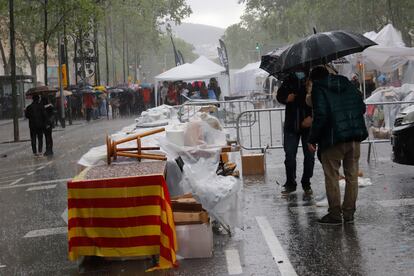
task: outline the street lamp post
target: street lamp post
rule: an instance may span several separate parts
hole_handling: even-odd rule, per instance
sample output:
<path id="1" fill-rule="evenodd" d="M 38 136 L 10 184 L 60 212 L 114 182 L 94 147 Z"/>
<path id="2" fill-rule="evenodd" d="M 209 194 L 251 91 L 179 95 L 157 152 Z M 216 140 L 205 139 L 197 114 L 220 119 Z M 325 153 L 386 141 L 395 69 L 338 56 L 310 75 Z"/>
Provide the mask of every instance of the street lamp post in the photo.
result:
<path id="1" fill-rule="evenodd" d="M 59 81 L 59 85 L 61 106 L 61 110 L 57 112 L 61 112 L 61 116 L 62 120 L 61 119 L 62 128 L 65 128 L 65 105 L 64 107 L 65 98 L 63 88 L 63 79 L 66 78 L 62 75 L 64 74 L 63 65 L 64 58 L 63 57 L 65 51 L 64 46 L 64 44 L 62 44 L 62 40 L 60 36 L 59 35 L 58 42 L 58 61 L 59 71 L 58 69 L 59 75 L 58 77 Z"/>
<path id="2" fill-rule="evenodd" d="M 17 109 L 17 99 L 16 76 L 16 68 L 15 49 L 16 51 L 15 42 L 15 37 L 14 14 L 14 0 L 9 0 L 9 7 L 10 29 L 10 55 L 11 75 L 12 97 L 13 111 L 13 115 L 14 137 L 14 141 L 16 142 L 20 140 L 19 137 L 18 110 Z"/>

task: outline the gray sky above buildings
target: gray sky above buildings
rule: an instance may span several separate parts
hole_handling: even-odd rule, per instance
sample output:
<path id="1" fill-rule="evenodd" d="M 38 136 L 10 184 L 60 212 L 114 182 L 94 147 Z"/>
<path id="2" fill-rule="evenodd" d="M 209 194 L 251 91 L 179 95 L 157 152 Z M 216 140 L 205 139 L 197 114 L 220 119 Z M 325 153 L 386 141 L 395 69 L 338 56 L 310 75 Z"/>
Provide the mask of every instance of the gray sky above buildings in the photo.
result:
<path id="1" fill-rule="evenodd" d="M 244 10 L 244 5 L 238 4 L 238 0 L 187 0 L 186 2 L 190 5 L 193 11 L 190 17 L 184 20 L 184 22 L 194 23 L 215 26 L 222 28 L 226 28 L 231 25 L 239 22 Z"/>

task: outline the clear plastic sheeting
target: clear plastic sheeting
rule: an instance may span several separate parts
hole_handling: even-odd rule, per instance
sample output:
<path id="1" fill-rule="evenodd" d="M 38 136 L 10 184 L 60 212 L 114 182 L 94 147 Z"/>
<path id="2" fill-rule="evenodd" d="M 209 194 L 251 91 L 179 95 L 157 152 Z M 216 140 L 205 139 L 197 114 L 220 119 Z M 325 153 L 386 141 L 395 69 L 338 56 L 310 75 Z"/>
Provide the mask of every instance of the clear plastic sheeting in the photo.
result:
<path id="1" fill-rule="evenodd" d="M 187 124 L 185 146 L 181 146 L 171 141 L 166 137 L 162 137 L 158 138 L 159 144 L 162 150 L 166 152 L 168 157 L 175 159 L 181 157 L 184 163 L 183 176 L 182 180 L 175 189 L 184 193 L 192 193 L 193 195 L 213 217 L 229 230 L 233 231 L 235 227 L 239 227 L 240 219 L 239 209 L 241 211 L 239 199 L 242 186 L 240 181 L 233 177 L 217 176 L 216 171 L 219 163 L 221 150 L 222 146 L 226 145 L 226 139 L 224 133 L 211 127 L 208 123 L 200 120 L 192 121 L 195 126 L 190 123 Z"/>
<path id="2" fill-rule="evenodd" d="M 166 105 L 162 105 L 157 107 L 149 109 L 146 111 L 142 112 L 140 117 L 136 119 L 135 118 L 137 127 L 151 127 L 167 125 L 176 118 L 177 118 L 177 112 L 175 108 L 171 106 Z"/>
<path id="3" fill-rule="evenodd" d="M 384 126 L 384 128 L 389 130 L 392 129 L 395 119 L 399 112 L 403 109 L 412 104 L 407 104 L 399 105 L 401 104 L 377 105 L 369 105 L 375 103 L 381 102 L 414 101 L 414 84 L 405 84 L 400 87 L 381 87 L 375 90 L 370 97 L 366 99 L 365 103 L 368 105 L 367 110 L 367 116 L 369 119 L 369 126 L 379 127 Z"/>
<path id="4" fill-rule="evenodd" d="M 219 160 L 219 156 L 222 147 L 226 145 L 226 134 L 222 131 L 216 129 L 210 126 L 207 122 L 200 119 L 196 119 L 188 123 L 177 126 L 171 126 L 171 129 L 177 133 L 181 130 L 183 133 L 183 137 L 184 141 L 176 141 L 176 139 L 171 139 L 169 135 L 158 138 L 158 144 L 165 153 L 166 151 L 168 158 L 174 159 L 181 157 L 185 163 L 194 163 L 203 158 L 211 158 L 215 164 L 216 168 L 214 170 L 215 173 Z M 167 133 L 170 131 L 168 128 Z"/>
<path id="5" fill-rule="evenodd" d="M 233 232 L 235 228 L 240 226 L 240 212 L 241 208 L 240 203 L 242 184 L 238 179 L 228 176 L 227 177 L 219 176 L 215 173 L 217 166 L 217 162 L 214 162 L 214 158 L 201 158 L 197 162 L 192 164 L 188 163 L 184 165 L 184 170 L 183 179 L 180 185 L 186 192 L 191 192 L 193 195 L 209 213 L 213 217 L 230 231 Z"/>
<path id="6" fill-rule="evenodd" d="M 409 61 L 409 62 L 405 70 L 404 75 L 402 81 L 403 83 L 414 84 L 414 61 Z"/>

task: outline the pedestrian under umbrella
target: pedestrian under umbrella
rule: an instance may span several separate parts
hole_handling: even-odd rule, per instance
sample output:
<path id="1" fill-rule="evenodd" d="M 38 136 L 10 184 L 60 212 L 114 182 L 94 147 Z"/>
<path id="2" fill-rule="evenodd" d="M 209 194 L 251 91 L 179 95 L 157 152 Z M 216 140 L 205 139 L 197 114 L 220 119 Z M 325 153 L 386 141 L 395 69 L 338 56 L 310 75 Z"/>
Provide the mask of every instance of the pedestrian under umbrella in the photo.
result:
<path id="1" fill-rule="evenodd" d="M 271 74 L 277 76 L 284 73 L 294 72 L 296 70 L 303 68 L 309 69 L 317 65 L 326 64 L 341 57 L 362 51 L 377 44 L 361 34 L 354 33 L 340 30 L 341 31 L 322 32 L 324 33 L 316 33 L 303 39 L 298 42 L 280 49 L 278 49 L 262 57 L 262 61 L 260 67 Z"/>

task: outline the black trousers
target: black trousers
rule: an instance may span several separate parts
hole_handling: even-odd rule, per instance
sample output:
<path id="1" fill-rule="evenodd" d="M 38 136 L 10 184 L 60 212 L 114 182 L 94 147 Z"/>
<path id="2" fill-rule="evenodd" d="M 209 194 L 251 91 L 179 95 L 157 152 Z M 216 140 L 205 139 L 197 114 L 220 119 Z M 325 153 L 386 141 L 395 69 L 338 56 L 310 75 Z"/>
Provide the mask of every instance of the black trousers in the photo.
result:
<path id="1" fill-rule="evenodd" d="M 92 108 L 86 108 L 86 120 L 89 122 L 91 119 L 92 114 L 93 110 Z"/>
<path id="2" fill-rule="evenodd" d="M 52 131 L 52 127 L 48 127 L 50 128 L 45 128 L 43 132 L 44 132 L 46 145 L 46 153 L 49 154 L 53 154 L 53 144 Z"/>
<path id="3" fill-rule="evenodd" d="M 42 129 L 34 128 L 30 128 L 30 134 L 32 150 L 34 154 L 40 153 L 42 152 L 43 144 L 43 133 Z M 36 142 L 38 142 L 38 148 L 36 148 Z"/>
<path id="4" fill-rule="evenodd" d="M 302 143 L 302 148 L 304 157 L 303 164 L 303 172 L 301 182 L 304 189 L 310 188 L 310 180 L 313 175 L 314 166 L 315 160 L 314 153 L 310 152 L 307 146 L 307 141 L 309 137 L 310 131 L 304 130 L 300 133 L 296 133 L 285 129 L 284 138 L 285 164 L 286 174 L 286 185 L 292 187 L 296 187 L 296 157 L 300 139 Z"/>

